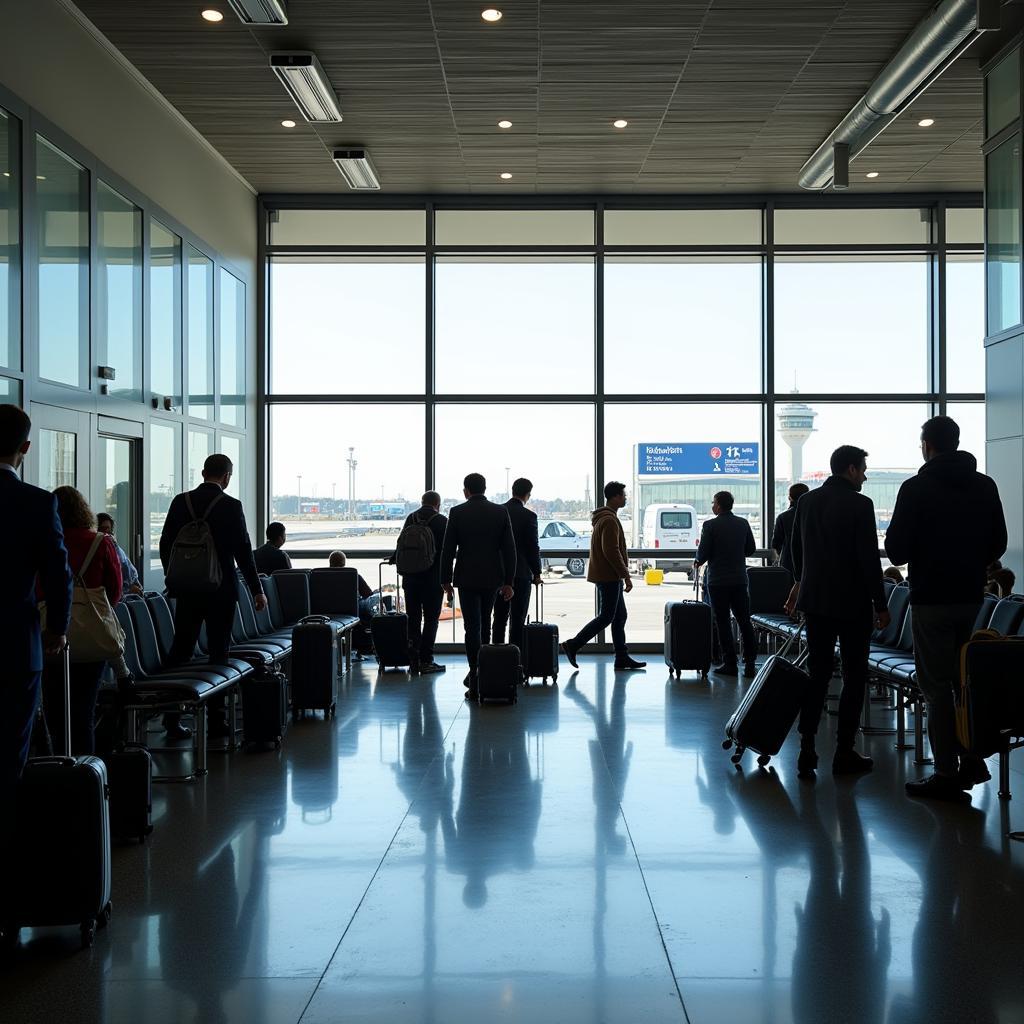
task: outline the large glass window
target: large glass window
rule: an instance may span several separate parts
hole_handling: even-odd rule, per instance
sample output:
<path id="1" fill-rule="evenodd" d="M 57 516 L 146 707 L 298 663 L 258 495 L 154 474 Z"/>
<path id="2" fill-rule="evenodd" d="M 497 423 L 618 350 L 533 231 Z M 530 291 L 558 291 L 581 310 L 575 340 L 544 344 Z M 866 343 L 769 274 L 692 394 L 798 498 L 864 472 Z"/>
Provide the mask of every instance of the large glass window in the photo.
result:
<path id="1" fill-rule="evenodd" d="M 276 258 L 270 272 L 272 334 L 275 340 L 271 353 L 271 384 L 276 393 L 415 393 L 424 389 L 425 287 L 423 257 L 333 257 L 329 258 Z"/>
<path id="2" fill-rule="evenodd" d="M 980 393 L 985 391 L 984 318 L 984 267 L 981 255 L 956 255 L 950 254 L 947 264 L 946 314 L 947 391 L 957 393 Z"/>
<path id="3" fill-rule="evenodd" d="M 874 209 L 854 208 L 830 208 L 826 209 L 805 207 L 798 209 L 780 209 L 775 212 L 774 227 L 774 240 L 776 245 L 865 245 L 929 243 L 931 234 L 930 211 L 920 208 Z"/>
<path id="4" fill-rule="evenodd" d="M 972 403 L 950 403 L 947 408 L 947 414 L 956 420 L 960 428 L 960 450 L 969 452 L 977 458 L 979 472 L 986 472 L 986 438 L 985 405 L 982 401 Z"/>
<path id="5" fill-rule="evenodd" d="M 19 122 L 0 108 L 0 365 L 17 370 L 21 368 L 20 329 L 21 300 L 20 217 L 20 141 Z"/>
<path id="6" fill-rule="evenodd" d="M 929 268 L 924 257 L 892 256 L 779 256 L 775 268 L 775 390 L 823 393 L 921 392 L 928 390 Z"/>
<path id="7" fill-rule="evenodd" d="M 188 412 L 190 416 L 212 419 L 214 412 L 214 354 L 213 331 L 213 264 L 211 260 L 188 245 Z"/>
<path id="8" fill-rule="evenodd" d="M 60 486 L 77 486 L 77 436 L 75 432 L 43 428 L 38 431 L 37 443 L 39 447 L 39 486 L 50 492 Z"/>
<path id="9" fill-rule="evenodd" d="M 993 136 L 1020 115 L 1020 77 L 1021 73 L 1019 49 L 1015 46 L 1011 53 L 986 75 L 986 136 Z"/>
<path id="10" fill-rule="evenodd" d="M 181 402 L 181 239 L 153 219 L 150 228 L 150 286 L 149 305 L 150 349 L 150 389 L 157 396 L 171 398 L 173 408 L 180 409 Z"/>
<path id="11" fill-rule="evenodd" d="M 214 436 L 212 431 L 201 429 L 188 429 L 187 474 L 186 489 L 194 489 L 203 482 L 202 471 L 205 461 L 213 452 L 213 444 Z"/>
<path id="12" fill-rule="evenodd" d="M 435 216 L 435 240 L 438 245 L 590 245 L 594 243 L 594 213 L 590 210 L 438 210 Z"/>
<path id="13" fill-rule="evenodd" d="M 41 137 L 36 138 L 36 196 L 38 235 L 38 334 L 39 376 L 47 380 L 79 387 L 85 385 L 89 343 L 89 200 L 87 171 Z"/>
<path id="14" fill-rule="evenodd" d="M 594 262 L 592 258 L 552 257 L 460 257 L 438 259 L 436 282 L 437 390 L 442 393 L 587 393 L 594 389 Z"/>
<path id="15" fill-rule="evenodd" d="M 232 462 L 234 468 L 231 480 L 225 492 L 241 500 L 244 494 L 242 487 L 245 473 L 247 468 L 242 463 L 242 439 L 236 435 L 222 434 L 218 445 L 219 452 L 227 456 Z"/>
<path id="16" fill-rule="evenodd" d="M 1015 135 L 986 156 L 987 282 L 987 333 L 991 335 L 1021 323 L 1021 186 L 1020 135 Z"/>
<path id="17" fill-rule="evenodd" d="M 241 427 L 245 426 L 246 319 L 245 286 L 229 272 L 220 269 L 220 418 L 222 422 Z"/>
<path id="18" fill-rule="evenodd" d="M 269 239 L 272 245 L 424 245 L 426 217 L 424 210 L 318 210 L 286 209 L 275 212 L 270 222 Z"/>
<path id="19" fill-rule="evenodd" d="M 181 489 L 180 466 L 180 429 L 177 425 L 153 420 L 149 428 L 149 556 L 151 571 L 162 572 L 159 554 L 159 539 L 171 500 Z"/>
<path id="20" fill-rule="evenodd" d="M 606 245 L 705 245 L 712 247 L 731 245 L 759 245 L 762 241 L 762 210 L 631 210 L 606 210 L 604 217 L 604 241 Z"/>
<path id="21" fill-rule="evenodd" d="M 605 262 L 605 392 L 610 393 L 756 393 L 760 391 L 761 287 L 761 258 L 661 257 L 609 257 Z"/>
<path id="22" fill-rule="evenodd" d="M 141 396 L 142 297 L 142 211 L 101 181 L 97 183 L 98 282 L 99 296 L 97 321 L 99 360 L 115 370 L 116 376 L 108 385 L 109 394 L 131 400 L 139 400 Z"/>

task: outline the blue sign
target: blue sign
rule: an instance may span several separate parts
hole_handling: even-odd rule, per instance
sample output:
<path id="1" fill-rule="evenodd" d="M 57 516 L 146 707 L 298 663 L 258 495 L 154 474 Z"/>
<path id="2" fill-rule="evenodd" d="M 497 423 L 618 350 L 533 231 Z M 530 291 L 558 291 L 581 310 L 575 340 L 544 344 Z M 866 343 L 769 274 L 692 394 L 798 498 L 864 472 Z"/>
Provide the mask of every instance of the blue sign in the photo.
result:
<path id="1" fill-rule="evenodd" d="M 710 443 L 655 443 L 637 444 L 637 473 L 641 476 L 668 476 L 759 475 L 759 444 L 730 442 Z"/>

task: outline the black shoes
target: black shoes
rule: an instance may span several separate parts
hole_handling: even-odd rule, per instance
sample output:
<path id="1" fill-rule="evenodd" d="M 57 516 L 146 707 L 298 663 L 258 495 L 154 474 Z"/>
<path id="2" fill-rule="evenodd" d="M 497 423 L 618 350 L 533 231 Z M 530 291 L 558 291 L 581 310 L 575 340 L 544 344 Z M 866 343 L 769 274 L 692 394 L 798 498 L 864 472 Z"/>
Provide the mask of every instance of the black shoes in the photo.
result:
<path id="1" fill-rule="evenodd" d="M 714 669 L 714 673 L 721 675 L 737 676 L 739 673 L 739 669 L 738 664 L 734 663 L 729 664 L 724 664 Z"/>
<path id="2" fill-rule="evenodd" d="M 429 674 L 445 672 L 447 667 L 433 661 L 424 663 L 420 663 L 418 670 L 420 674 Z"/>
<path id="3" fill-rule="evenodd" d="M 833 758 L 832 771 L 833 775 L 860 774 L 870 772 L 873 768 L 873 762 L 872 758 L 862 755 L 852 748 L 837 751 Z"/>
<path id="4" fill-rule="evenodd" d="M 955 802 L 962 802 L 969 799 L 961 787 L 957 778 L 933 774 L 924 779 L 905 783 L 905 789 L 909 796 Z"/>
<path id="5" fill-rule="evenodd" d="M 573 668 L 579 668 L 576 658 L 577 648 L 570 639 L 561 644 L 561 649 L 562 651 Z"/>
<path id="6" fill-rule="evenodd" d="M 797 766 L 797 773 L 799 778 L 805 779 L 814 778 L 818 763 L 818 755 L 814 749 L 801 749 L 798 759 Z"/>
<path id="7" fill-rule="evenodd" d="M 744 675 L 754 677 L 757 673 L 757 667 L 755 661 L 747 661 L 744 665 Z"/>
<path id="8" fill-rule="evenodd" d="M 627 655 L 625 656 L 616 658 L 614 664 L 614 671 L 631 671 L 646 669 L 646 662 L 640 662 Z"/>
<path id="9" fill-rule="evenodd" d="M 992 777 L 983 760 L 963 757 L 961 763 L 957 778 L 958 787 L 964 791 L 972 789 L 976 785 L 989 781 Z"/>

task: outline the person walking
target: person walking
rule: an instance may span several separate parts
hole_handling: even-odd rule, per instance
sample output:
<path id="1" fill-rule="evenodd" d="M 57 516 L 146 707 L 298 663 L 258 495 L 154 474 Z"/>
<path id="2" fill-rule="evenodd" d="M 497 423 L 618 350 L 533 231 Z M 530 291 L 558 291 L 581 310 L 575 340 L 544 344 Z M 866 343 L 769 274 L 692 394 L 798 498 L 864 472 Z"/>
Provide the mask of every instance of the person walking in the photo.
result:
<path id="1" fill-rule="evenodd" d="M 803 483 L 795 483 L 788 489 L 788 508 L 778 515 L 775 522 L 770 546 L 774 552 L 777 564 L 786 569 L 792 574 L 791 541 L 796 510 L 796 506 L 800 498 L 809 491 L 809 487 Z"/>
<path id="2" fill-rule="evenodd" d="M 454 507 L 450 513 L 443 542 L 441 564 L 441 584 L 450 602 L 457 586 L 464 625 L 466 652 L 469 670 L 465 680 L 467 699 L 477 700 L 477 663 L 482 639 L 489 636 L 492 612 L 497 596 L 507 603 L 513 598 L 516 561 L 516 548 L 508 512 L 503 506 L 492 503 L 486 497 L 486 480 L 480 473 L 471 473 L 464 480 L 465 502 Z"/>
<path id="3" fill-rule="evenodd" d="M 605 503 L 592 513 L 592 529 L 588 568 L 588 580 L 595 584 L 598 597 L 598 614 L 573 637 L 562 644 L 561 648 L 574 669 L 579 667 L 576 659 L 578 651 L 603 629 L 610 626 L 615 656 L 614 671 L 631 671 L 645 668 L 647 664 L 630 658 L 626 642 L 625 631 L 627 611 L 624 595 L 633 589 L 624 534 L 617 512 L 626 505 L 626 487 L 622 482 L 610 481 L 604 487 Z"/>
<path id="4" fill-rule="evenodd" d="M 751 618 L 746 559 L 754 554 L 756 546 L 748 520 L 733 514 L 734 496 L 726 490 L 714 494 L 712 509 L 715 517 L 704 522 L 694 565 L 695 576 L 702 565 L 707 564 L 706 584 L 719 635 L 724 663 L 718 672 L 732 676 L 738 673 L 738 659 L 730 621 L 730 610 L 735 618 L 741 634 L 744 660 L 744 672 L 749 675 L 756 674 L 756 643 Z"/>
<path id="5" fill-rule="evenodd" d="M 860 492 L 866 479 L 866 450 L 845 444 L 833 451 L 830 460 L 831 475 L 821 487 L 802 496 L 796 507 L 791 544 L 795 584 L 786 603 L 786 612 L 803 611 L 806 627 L 810 683 L 799 720 L 801 747 L 798 763 L 798 775 L 812 778 L 818 762 L 815 739 L 834 665 L 836 640 L 840 646 L 843 683 L 838 711 L 837 744 L 831 771 L 837 775 L 870 771 L 874 761 L 854 750 L 868 677 L 868 656 L 872 628 L 884 628 L 889 622 L 878 550 L 877 524 L 873 502 Z"/>
<path id="6" fill-rule="evenodd" d="M 986 567 L 1006 552 L 1007 530 L 997 485 L 991 478 L 977 471 L 977 458 L 959 449 L 960 428 L 949 416 L 935 416 L 921 427 L 921 449 L 924 462 L 917 475 L 902 483 L 885 540 L 885 551 L 891 562 L 908 565 L 914 653 L 918 683 L 927 703 L 927 725 L 934 761 L 934 773 L 922 779 L 905 783 L 909 795 L 959 801 L 971 787 L 990 778 L 984 760 L 959 749 L 956 736 L 954 694 L 960 683 L 960 649 L 970 638 L 986 586 Z M 970 523 L 970 528 L 953 545 L 949 543 L 948 522 Z"/>
<path id="7" fill-rule="evenodd" d="M 254 551 L 254 559 L 258 572 L 264 575 L 270 575 L 279 570 L 289 570 L 293 567 L 290 558 L 283 548 L 286 541 L 286 526 L 280 522 L 271 522 L 265 529 L 266 542 Z"/>
<path id="8" fill-rule="evenodd" d="M 527 507 L 532 491 L 532 482 L 525 478 L 517 478 L 512 485 L 512 496 L 505 504 L 510 520 L 516 547 L 516 563 L 513 598 L 510 602 L 496 601 L 493 620 L 492 641 L 495 645 L 504 643 L 507 625 L 509 642 L 522 650 L 525 623 L 529 613 L 532 587 L 542 585 L 537 515 Z"/>

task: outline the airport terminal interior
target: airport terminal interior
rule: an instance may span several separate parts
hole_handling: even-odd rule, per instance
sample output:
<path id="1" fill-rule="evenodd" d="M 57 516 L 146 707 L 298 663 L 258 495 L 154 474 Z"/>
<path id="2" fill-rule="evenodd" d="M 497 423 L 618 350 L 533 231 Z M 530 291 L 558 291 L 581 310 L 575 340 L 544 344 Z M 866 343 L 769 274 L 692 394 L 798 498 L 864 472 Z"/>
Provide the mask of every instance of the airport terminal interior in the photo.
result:
<path id="1" fill-rule="evenodd" d="M 1022 0 L 0 0 L 0 399 L 32 417 L 22 479 L 48 491 L 71 486 L 109 517 L 139 592 L 118 607 L 135 697 L 104 675 L 94 729 L 97 754 L 116 753 L 127 738 L 152 753 L 151 832 L 110 839 L 110 900 L 91 928 L 13 911 L 22 880 L 15 872 L 0 895 L 0 1020 L 10 1023 L 689 1022 L 689 1024 L 1024 1024 L 1024 704 L 984 753 L 990 778 L 954 800 L 913 799 L 904 786 L 934 768 L 905 587 L 889 589 L 855 747 L 875 760 L 870 773 L 836 776 L 838 663 L 818 735 L 821 766 L 798 778 L 799 735 L 760 759 L 755 749 L 727 748 L 726 727 L 754 676 L 698 667 L 675 671 L 666 645 L 667 606 L 704 603 L 694 556 L 721 490 L 747 520 L 759 668 L 782 651 L 800 664 L 804 638 L 781 600 L 757 605 L 789 487 L 830 478 L 830 455 L 841 444 L 867 450 L 864 492 L 873 501 L 882 569 L 884 542 L 903 483 L 922 467 L 921 425 L 934 415 L 960 424 L 960 446 L 999 487 L 1009 541 L 977 624 L 1024 637 L 1024 307 L 1022 307 Z M 465 618 L 458 597 L 440 610 L 436 660 L 445 671 L 379 664 L 356 573 L 374 612 L 404 612 L 402 584 L 391 558 L 422 493 L 436 491 L 445 514 L 463 501 L 468 473 L 486 477 L 488 499 L 510 499 L 524 477 L 538 519 L 540 581 L 530 615 L 571 639 L 595 614 L 591 515 L 617 480 L 626 487 L 627 639 L 642 671 L 623 671 L 606 628 L 554 673 L 524 682 L 512 704 L 466 700 Z M 222 453 L 255 548 L 283 523 L 292 572 L 266 579 L 266 610 L 241 587 L 233 634 L 232 668 L 167 663 L 173 625 L 159 543 L 173 496 L 201 485 L 205 460 Z M 325 614 L 334 709 L 281 714 L 281 733 L 252 743 L 255 679 L 280 681 L 297 707 L 298 635 L 306 615 Z M 48 810 L 53 871 L 82 871 L 74 809 Z M 343 550 L 352 607 L 323 606 L 318 571 Z M 951 552 L 985 528 L 939 505 Z M 227 700 L 227 735 L 214 727 L 215 701 Z M 27 526 L 5 515 L 9 546 Z"/>

